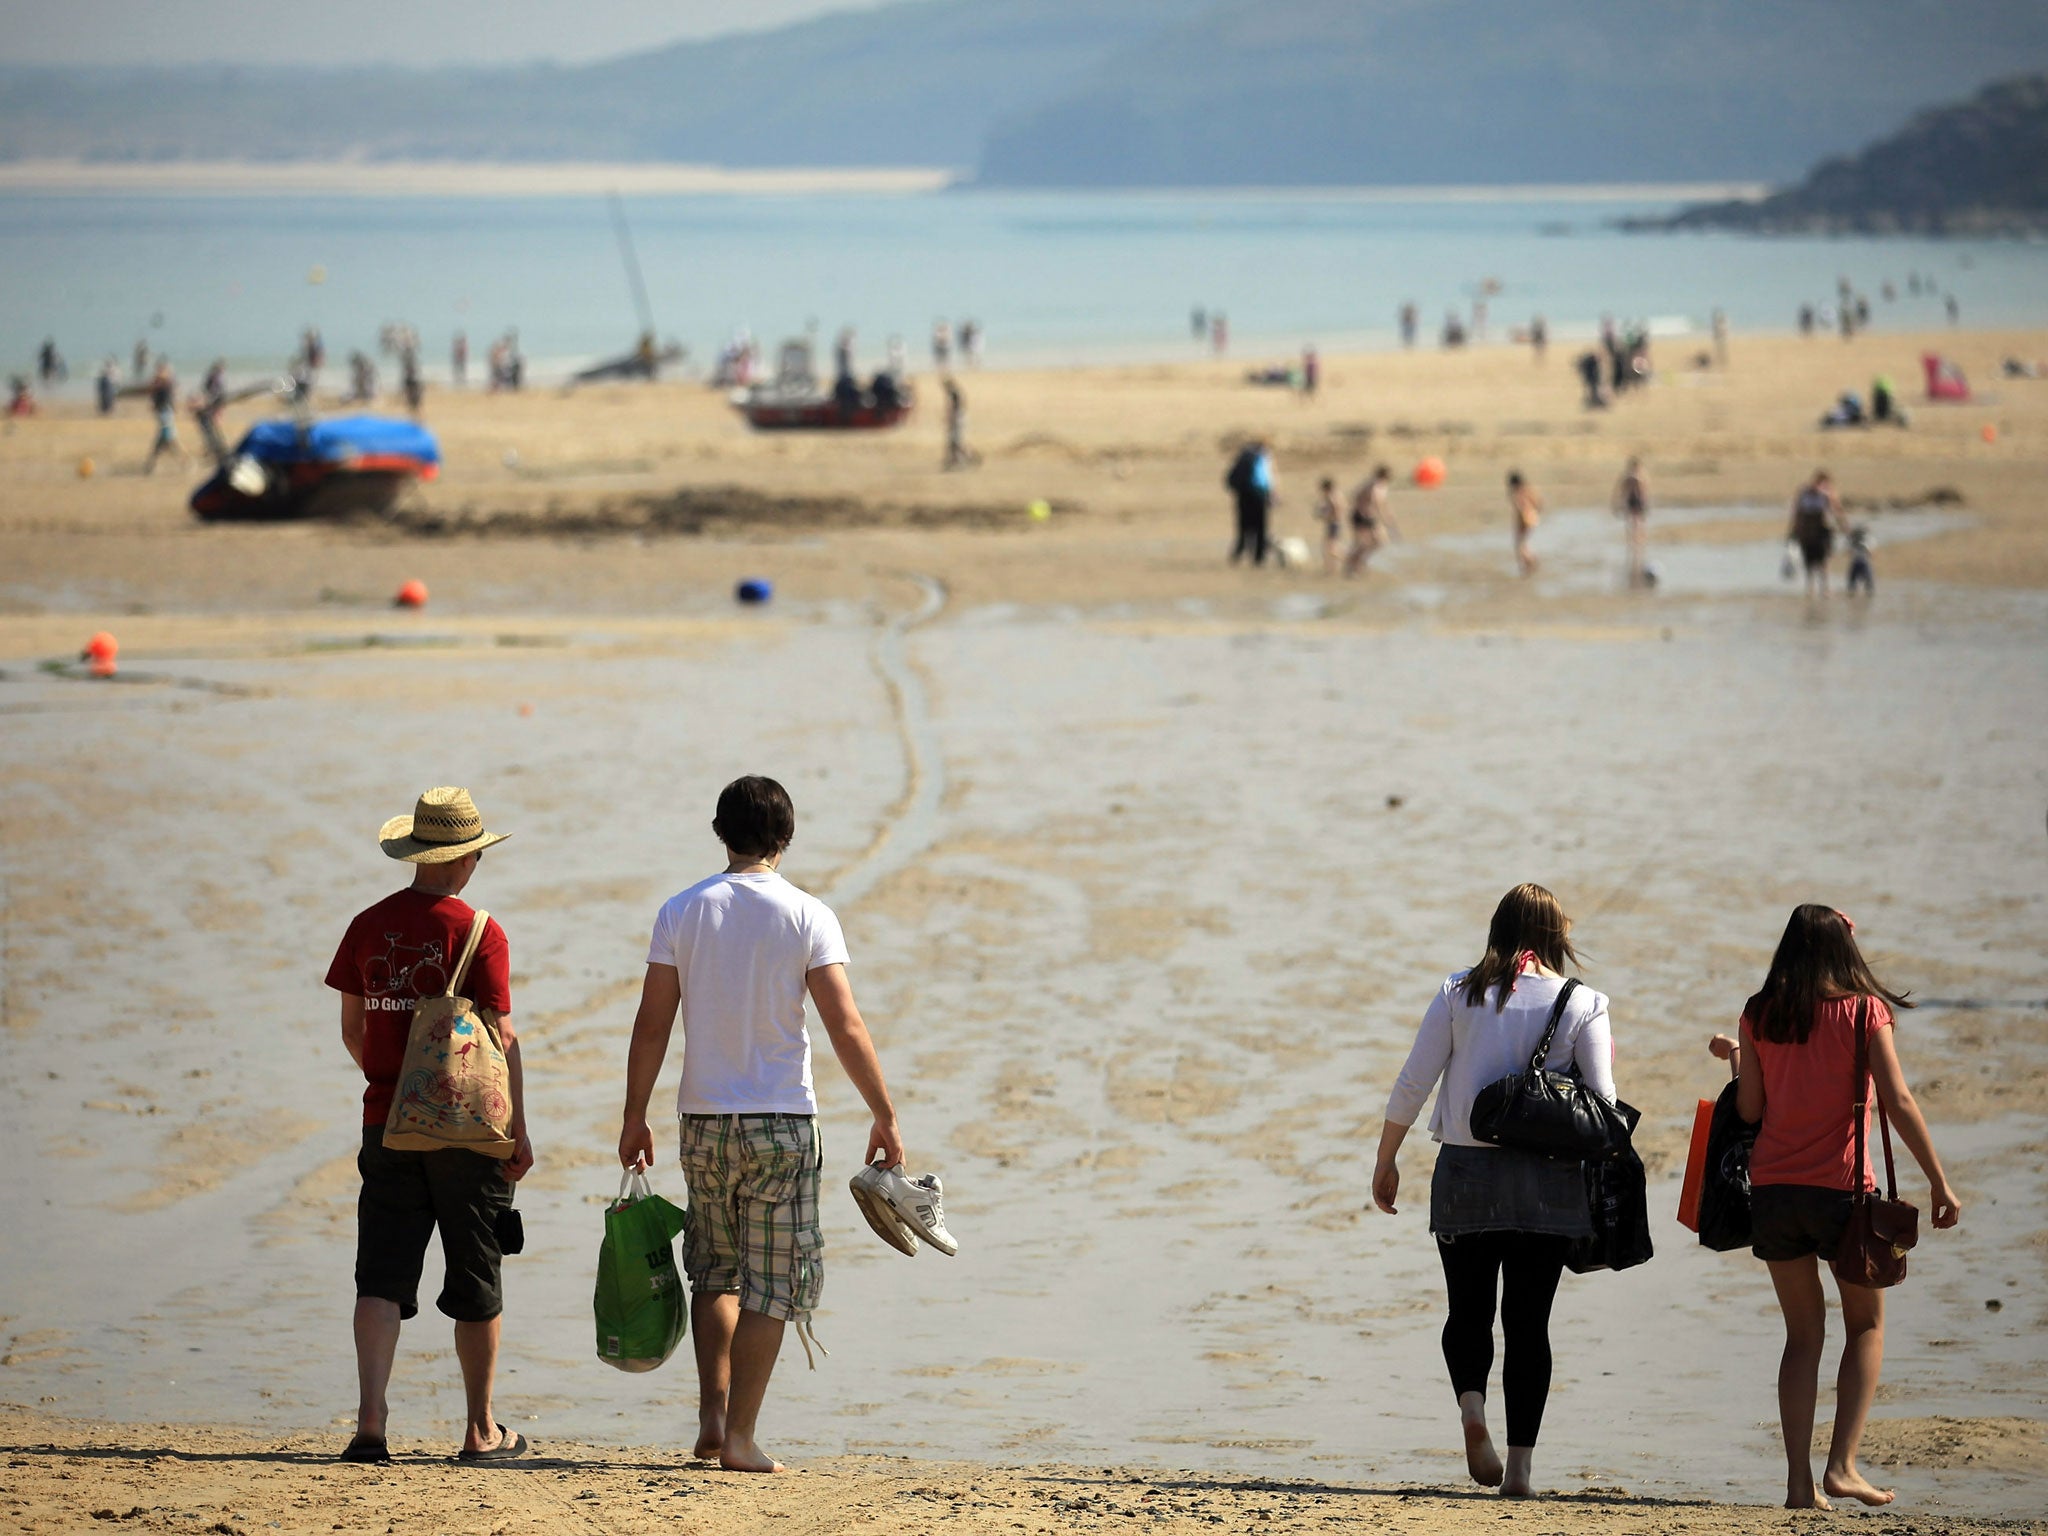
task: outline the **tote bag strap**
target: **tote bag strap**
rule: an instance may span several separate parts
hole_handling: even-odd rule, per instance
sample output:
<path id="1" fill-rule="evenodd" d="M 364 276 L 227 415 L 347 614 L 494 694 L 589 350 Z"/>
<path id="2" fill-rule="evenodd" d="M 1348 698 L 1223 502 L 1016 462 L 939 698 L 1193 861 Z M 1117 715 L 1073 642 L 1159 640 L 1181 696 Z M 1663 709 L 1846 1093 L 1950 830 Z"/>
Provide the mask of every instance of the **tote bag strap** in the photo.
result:
<path id="1" fill-rule="evenodd" d="M 1531 1072 L 1542 1070 L 1566 1007 L 1570 998 L 1579 985 L 1577 978 L 1566 979 L 1550 1012 L 1545 1029 L 1532 1057 L 1530 1067 Z"/>
<path id="2" fill-rule="evenodd" d="M 478 948 L 489 919 L 489 913 L 479 909 L 474 914 L 469 934 L 457 964 L 444 991 L 444 997 L 456 997 Z"/>
<path id="3" fill-rule="evenodd" d="M 1870 1095 L 1874 1088 L 1869 1067 L 1868 1032 L 1869 998 L 1859 996 L 1856 1015 L 1855 1082 L 1854 1094 L 1855 1200 L 1859 1203 L 1867 1199 L 1866 1178 L 1868 1159 L 1866 1135 Z M 1887 1115 L 1880 1095 L 1876 1105 L 1885 1160 L 1887 1201 L 1896 1201 L 1897 1196 L 1894 1158 Z"/>

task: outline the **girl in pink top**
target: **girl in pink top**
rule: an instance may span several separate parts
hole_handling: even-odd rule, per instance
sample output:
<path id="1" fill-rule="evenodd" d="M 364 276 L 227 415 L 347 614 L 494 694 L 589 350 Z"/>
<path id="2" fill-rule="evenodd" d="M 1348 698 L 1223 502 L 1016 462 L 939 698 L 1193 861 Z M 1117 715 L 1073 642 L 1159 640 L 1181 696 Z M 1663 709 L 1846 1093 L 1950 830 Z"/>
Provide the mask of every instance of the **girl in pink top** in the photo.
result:
<path id="1" fill-rule="evenodd" d="M 1895 1496 L 1870 1484 L 1857 1467 L 1858 1451 L 1883 1361 L 1883 1291 L 1837 1280 L 1846 1337 L 1832 1439 L 1820 1491 L 1815 1488 L 1810 1457 L 1827 1311 L 1817 1260 L 1833 1258 L 1846 1226 L 1855 1185 L 1854 1120 L 1859 1100 L 1867 1106 L 1871 1087 L 1929 1182 L 1933 1227 L 1953 1228 L 1961 1213 L 1896 1055 L 1891 1008 L 1913 1005 L 1877 982 L 1856 945 L 1850 920 L 1834 909 L 1810 903 L 1794 909 L 1762 986 L 1744 1007 L 1737 1040 L 1717 1034 L 1709 1048 L 1736 1066 L 1740 1114 L 1761 1124 L 1751 1159 L 1753 1252 L 1768 1265 L 1788 1332 L 1777 1383 L 1788 1470 L 1787 1508 L 1830 1508 L 1826 1494 L 1882 1506 Z M 1867 1010 L 1868 1076 L 1855 1082 L 1855 1035 L 1858 1010 Z M 1866 1159 L 1880 1155 L 1871 1125 Z"/>

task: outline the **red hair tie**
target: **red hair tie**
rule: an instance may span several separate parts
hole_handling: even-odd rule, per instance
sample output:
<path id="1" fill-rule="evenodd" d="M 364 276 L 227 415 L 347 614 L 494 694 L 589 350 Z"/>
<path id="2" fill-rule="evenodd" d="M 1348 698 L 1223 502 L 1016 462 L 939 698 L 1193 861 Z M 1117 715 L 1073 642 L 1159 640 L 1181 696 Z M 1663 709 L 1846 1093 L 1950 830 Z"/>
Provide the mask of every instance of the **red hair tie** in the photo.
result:
<path id="1" fill-rule="evenodd" d="M 1841 918 L 1851 933 L 1853 934 L 1856 926 L 1853 920 L 1845 913 L 1836 908 L 1836 915 Z"/>

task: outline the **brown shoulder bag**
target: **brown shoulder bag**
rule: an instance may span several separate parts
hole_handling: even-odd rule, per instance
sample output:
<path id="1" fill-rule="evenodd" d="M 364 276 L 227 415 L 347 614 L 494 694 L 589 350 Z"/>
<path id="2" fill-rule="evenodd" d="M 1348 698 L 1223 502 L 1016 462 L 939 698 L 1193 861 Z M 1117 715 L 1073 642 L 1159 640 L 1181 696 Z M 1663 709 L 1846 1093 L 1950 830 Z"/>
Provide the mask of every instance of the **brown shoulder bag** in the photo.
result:
<path id="1" fill-rule="evenodd" d="M 1888 1118 L 1880 1096 L 1877 1106 L 1886 1170 L 1886 1196 L 1880 1200 L 1867 1184 L 1867 1119 L 1872 1082 L 1869 1069 L 1867 1025 L 1869 998 L 1857 999 L 1854 1105 L 1855 1168 L 1851 1214 L 1831 1266 L 1840 1281 L 1874 1289 L 1896 1285 L 1906 1277 L 1909 1251 L 1917 1244 L 1918 1208 L 1898 1199 Z"/>

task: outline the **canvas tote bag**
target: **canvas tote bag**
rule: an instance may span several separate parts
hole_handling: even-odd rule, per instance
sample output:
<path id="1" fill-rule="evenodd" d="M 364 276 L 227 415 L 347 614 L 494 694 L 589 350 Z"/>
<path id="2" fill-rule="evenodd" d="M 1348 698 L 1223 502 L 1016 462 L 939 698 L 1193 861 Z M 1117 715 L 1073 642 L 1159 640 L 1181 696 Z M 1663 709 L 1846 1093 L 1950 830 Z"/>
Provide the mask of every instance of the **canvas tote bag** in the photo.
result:
<path id="1" fill-rule="evenodd" d="M 387 1149 L 422 1151 L 461 1149 L 500 1159 L 511 1158 L 516 1148 L 509 1134 L 511 1115 L 509 1071 L 498 1033 L 470 999 L 457 995 L 481 940 L 489 913 L 477 910 L 461 956 L 442 995 L 418 1000 L 413 1010 L 405 1056 L 384 1131 L 383 1144 Z"/>

